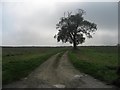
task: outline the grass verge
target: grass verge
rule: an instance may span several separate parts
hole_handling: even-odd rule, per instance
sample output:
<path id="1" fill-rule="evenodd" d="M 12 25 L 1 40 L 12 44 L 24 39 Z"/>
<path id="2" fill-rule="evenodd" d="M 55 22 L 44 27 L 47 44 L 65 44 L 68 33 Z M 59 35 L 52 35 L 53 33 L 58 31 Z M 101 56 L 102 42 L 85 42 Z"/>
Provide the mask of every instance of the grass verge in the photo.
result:
<path id="1" fill-rule="evenodd" d="M 24 53 L 20 55 L 16 54 L 17 50 L 19 53 L 19 50 L 22 50 L 20 49 L 18 50 L 14 49 L 16 50 L 16 52 L 11 50 L 12 53 L 14 53 L 13 55 L 7 56 L 5 54 L 9 51 L 10 51 L 10 49 L 6 52 L 4 52 L 6 53 L 2 55 L 4 55 L 3 57 L 2 68 L 2 84 L 4 85 L 10 83 L 14 81 L 20 80 L 20 79 L 25 77 L 29 74 L 32 72 L 30 71 L 32 71 L 44 62 L 53 55 L 59 52 L 64 51 L 64 49 L 62 50 L 58 49 L 60 50 L 57 49 L 53 50 L 54 49 L 47 50 L 43 53 L 39 51 L 38 50 L 37 53 L 34 53 L 34 52 L 36 52 L 36 50 L 34 51 L 33 50 L 35 49 L 31 50 L 25 49 L 28 50 L 28 53 L 22 52 L 23 50 L 21 52 Z M 29 55 L 29 53 L 30 51 L 33 52 L 33 54 L 30 53 Z M 9 55 L 9 53 L 7 54 L 8 55 Z"/>
<path id="2" fill-rule="evenodd" d="M 83 72 L 87 74 L 89 74 L 94 77 L 101 80 L 106 82 L 110 84 L 111 83 L 118 77 L 116 73 L 116 67 L 113 66 L 115 65 L 111 65 L 110 62 L 106 60 L 105 62 L 107 61 L 108 62 L 110 63 L 105 63 L 100 61 L 101 63 L 98 63 L 99 61 L 97 61 L 101 59 L 96 60 L 98 59 L 91 61 L 93 60 L 83 60 L 83 55 L 81 56 L 82 58 L 81 58 L 77 55 L 79 51 L 74 51 L 76 52 L 73 51 L 69 51 L 68 56 L 70 60 L 74 66 L 74 67 Z M 89 58 L 88 56 L 87 58 Z"/>
<path id="3" fill-rule="evenodd" d="M 12 61 L 8 63 L 7 62 L 4 66 L 3 64 L 3 72 L 2 75 L 3 73 L 3 78 L 2 83 L 5 84 L 9 83 L 15 80 L 19 80 L 21 78 L 26 76 L 33 70 L 45 61 L 52 55 L 54 54 L 44 54 L 44 55 L 34 58 L 32 58 L 28 60 L 27 59 L 23 60 Z"/>

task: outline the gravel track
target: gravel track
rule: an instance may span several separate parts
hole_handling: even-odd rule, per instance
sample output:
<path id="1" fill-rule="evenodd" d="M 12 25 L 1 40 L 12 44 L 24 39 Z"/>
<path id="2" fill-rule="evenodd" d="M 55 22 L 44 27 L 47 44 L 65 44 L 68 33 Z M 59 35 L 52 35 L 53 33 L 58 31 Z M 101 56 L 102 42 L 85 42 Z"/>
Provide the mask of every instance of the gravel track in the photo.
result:
<path id="1" fill-rule="evenodd" d="M 104 83 L 98 80 L 97 80 L 90 76 L 80 72 L 79 71 L 75 69 L 68 59 L 67 54 L 69 52 L 65 52 L 62 57 L 58 60 L 56 59 L 59 54 L 59 53 L 55 55 L 50 58 L 36 69 L 29 75 L 25 78 L 24 78 L 19 81 L 14 82 L 10 84 L 3 86 L 3 88 L 114 88 L 114 86 L 108 85 L 107 85 Z"/>

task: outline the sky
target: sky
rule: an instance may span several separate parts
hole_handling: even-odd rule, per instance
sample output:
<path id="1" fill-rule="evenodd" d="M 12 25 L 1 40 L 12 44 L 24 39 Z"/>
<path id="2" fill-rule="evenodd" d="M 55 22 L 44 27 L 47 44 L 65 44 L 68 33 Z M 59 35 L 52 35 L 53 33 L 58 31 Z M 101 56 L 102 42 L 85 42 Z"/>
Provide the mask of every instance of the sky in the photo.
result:
<path id="1" fill-rule="evenodd" d="M 109 0 L 104 0 L 104 2 L 95 2 L 95 0 L 92 1 L 94 2 L 82 2 L 82 0 L 78 0 L 72 1 L 72 0 L 64 2 L 64 0 L 61 1 L 49 0 L 10 0 L 5 0 L 0 3 L 0 18 L 1 22 L 0 23 L 0 27 L 2 27 L 0 33 L 0 37 L 2 37 L 2 41 L 0 44 L 3 45 L 17 46 L 20 45 L 40 46 L 68 46 L 72 44 L 67 43 L 57 42 L 56 38 L 55 40 L 53 35 L 57 34 L 58 30 L 56 29 L 56 25 L 64 14 L 64 12 L 68 11 L 72 11 L 73 13 L 77 11 L 77 9 L 81 9 L 85 10 L 86 14 L 84 15 L 84 19 L 94 23 L 97 24 L 97 30 L 91 39 L 86 39 L 85 43 L 81 44 L 86 46 L 93 45 L 116 45 L 118 42 L 118 5 L 117 0 Z"/>

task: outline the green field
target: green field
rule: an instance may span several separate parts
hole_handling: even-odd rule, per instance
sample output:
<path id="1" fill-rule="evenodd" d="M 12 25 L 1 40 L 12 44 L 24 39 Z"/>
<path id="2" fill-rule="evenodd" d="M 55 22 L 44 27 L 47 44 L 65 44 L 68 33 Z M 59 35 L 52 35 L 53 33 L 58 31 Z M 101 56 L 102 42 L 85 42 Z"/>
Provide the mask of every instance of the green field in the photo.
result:
<path id="1" fill-rule="evenodd" d="M 21 47 L 17 48 L 2 48 L 2 77 L 3 75 L 2 80 L 3 84 L 6 84 L 16 80 L 18 80 L 23 77 L 25 77 L 32 71 L 46 60 L 52 56 L 53 55 L 59 52 L 62 52 L 66 49 L 64 48 L 45 48 L 25 47 L 23 48 Z"/>
<path id="2" fill-rule="evenodd" d="M 102 80 L 108 83 L 111 83 L 118 77 L 116 73 L 118 62 L 118 51 L 117 47 L 114 47 L 110 46 L 112 47 L 105 46 L 107 47 L 103 46 L 102 47 L 98 46 L 100 47 L 80 47 L 79 50 L 75 51 L 70 51 L 68 55 L 69 58 L 75 67 L 79 70 L 83 72 L 91 75 L 98 79 Z"/>
<path id="3" fill-rule="evenodd" d="M 60 47 L 52 48 L 54 47 L 49 48 L 45 47 L 15 47 L 6 47 L 2 48 L 2 75 L 3 75 L 2 79 L 3 84 L 11 83 L 12 82 L 20 79 L 27 76 L 27 75 L 41 64 L 53 55 L 57 53 L 62 53 L 60 54 L 59 54 L 57 59 L 59 59 L 66 50 L 68 50 L 68 56 L 70 60 L 76 68 L 82 72 L 89 74 L 93 76 L 98 79 L 102 80 L 108 83 L 111 83 L 118 77 L 116 73 L 118 61 L 118 51 L 117 47 L 107 46 L 92 47 L 88 46 L 90 47 L 79 47 L 79 49 L 75 51 L 70 48 Z"/>

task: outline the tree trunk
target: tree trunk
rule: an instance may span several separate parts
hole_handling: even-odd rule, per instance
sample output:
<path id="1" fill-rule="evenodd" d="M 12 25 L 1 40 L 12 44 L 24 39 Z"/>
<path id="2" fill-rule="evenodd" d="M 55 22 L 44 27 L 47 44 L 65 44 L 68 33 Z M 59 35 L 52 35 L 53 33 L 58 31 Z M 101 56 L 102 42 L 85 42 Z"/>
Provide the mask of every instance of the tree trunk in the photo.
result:
<path id="1" fill-rule="evenodd" d="M 74 40 L 73 45 L 74 50 L 78 49 L 77 48 L 76 42 Z"/>
<path id="2" fill-rule="evenodd" d="M 74 33 L 73 38 L 73 47 L 75 51 L 77 49 L 76 38 L 76 33 Z"/>

